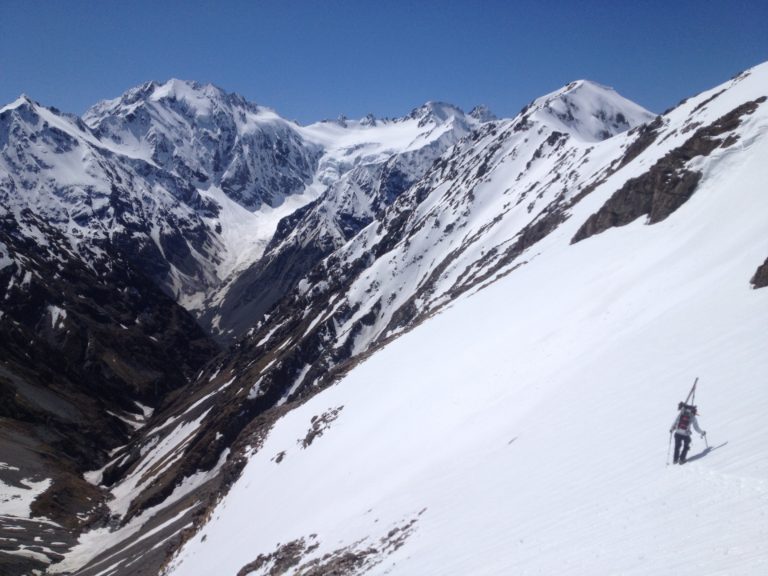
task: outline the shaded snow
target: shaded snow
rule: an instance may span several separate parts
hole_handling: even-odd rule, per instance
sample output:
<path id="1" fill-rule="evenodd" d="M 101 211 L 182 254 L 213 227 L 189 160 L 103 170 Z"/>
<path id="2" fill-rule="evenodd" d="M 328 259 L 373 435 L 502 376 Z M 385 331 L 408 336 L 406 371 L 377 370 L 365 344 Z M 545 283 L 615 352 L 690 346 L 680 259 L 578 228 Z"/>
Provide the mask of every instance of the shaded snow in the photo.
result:
<path id="1" fill-rule="evenodd" d="M 4 243 L 0 242 L 0 270 L 1 270 L 14 264 L 14 260 L 11 257 L 7 247 Z"/>

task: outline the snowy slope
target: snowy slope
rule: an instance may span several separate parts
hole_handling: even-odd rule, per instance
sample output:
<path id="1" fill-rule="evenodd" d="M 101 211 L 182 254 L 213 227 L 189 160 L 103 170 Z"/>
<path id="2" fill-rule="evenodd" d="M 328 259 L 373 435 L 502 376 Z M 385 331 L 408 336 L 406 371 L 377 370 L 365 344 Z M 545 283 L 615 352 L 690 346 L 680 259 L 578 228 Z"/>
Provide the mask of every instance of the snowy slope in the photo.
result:
<path id="1" fill-rule="evenodd" d="M 323 573 L 342 566 L 347 573 L 394 574 L 763 574 L 768 568 L 768 457 L 762 423 L 768 404 L 763 375 L 768 371 L 768 292 L 751 288 L 749 279 L 768 253 L 765 193 L 768 115 L 764 106 L 742 120 L 738 142 L 695 161 L 705 174 L 691 198 L 663 221 L 647 227 L 642 219 L 571 245 L 578 228 L 620 188 L 618 172 L 571 209 L 571 215 L 538 245 L 526 264 L 470 298 L 465 295 L 439 314 L 375 354 L 336 385 L 315 396 L 279 420 L 260 449 L 254 449 L 242 475 L 199 532 L 172 563 L 168 574 L 183 576 L 211 574 Z M 710 121 L 765 92 L 768 65 L 730 83 L 722 96 L 701 105 L 722 87 L 689 100 L 664 119 L 675 133 L 647 150 L 637 163 L 647 166 L 684 136 L 675 122 L 697 115 Z M 701 377 L 697 399 L 711 449 L 694 439 L 693 459 L 684 467 L 665 465 L 669 425 L 694 376 Z"/>
<path id="2" fill-rule="evenodd" d="M 563 158 L 562 142 L 571 137 L 563 133 L 552 135 L 550 114 L 529 107 L 530 114 L 511 121 L 481 123 L 474 115 L 489 120 L 487 112 L 468 116 L 450 105 L 429 103 L 402 119 L 386 121 L 369 118 L 362 122 L 324 123 L 303 129 L 325 152 L 318 165 L 318 177 L 308 189 L 328 188 L 317 200 L 281 224 L 277 238 L 302 246 L 305 231 L 328 240 L 331 245 L 350 236 L 349 246 L 332 257 L 343 264 L 328 271 L 320 267 L 302 283 L 297 307 L 283 307 L 260 324 L 250 340 L 240 343 L 214 367 L 201 374 L 188 393 L 156 411 L 150 422 L 137 432 L 135 441 L 114 453 L 102 468 L 87 476 L 93 482 L 108 487 L 115 500 L 108 505 L 120 529 L 100 528 L 81 536 L 81 543 L 55 571 L 83 567 L 81 574 L 96 574 L 113 564 L 127 570 L 138 562 L 148 567 L 162 561 L 164 538 L 174 538 L 209 506 L 211 495 L 223 493 L 239 471 L 243 447 L 273 412 L 295 394 L 310 392 L 319 375 L 331 376 L 331 369 L 375 344 L 381 328 L 357 338 L 355 324 L 366 324 L 367 318 L 355 318 L 354 307 L 365 294 L 352 286 L 358 279 L 347 271 L 357 266 L 352 257 L 396 280 L 380 283 L 383 291 L 399 285 L 405 299 L 424 295 L 407 266 L 386 268 L 387 250 L 395 248 L 390 260 L 403 257 L 392 238 L 402 237 L 402 247 L 409 247 L 408 235 L 423 229 L 420 211 L 401 228 L 402 214 L 422 202 L 427 206 L 439 206 L 444 187 L 432 194 L 424 193 L 439 185 L 442 172 L 450 173 L 451 191 L 456 198 L 445 206 L 453 209 L 453 234 L 448 235 L 451 245 L 463 246 L 463 218 L 477 228 L 474 240 L 479 241 L 495 216 L 489 208 L 472 218 L 473 189 L 493 172 L 491 166 L 517 155 L 514 165 L 527 175 L 548 174 Z M 456 250 L 427 236 L 416 243 L 426 261 L 444 259 Z M 383 246 L 371 251 L 371 259 L 358 249 L 371 230 L 383 232 Z M 497 140 L 511 139 L 522 147 L 519 153 L 506 149 L 493 161 L 486 148 L 498 151 Z M 392 318 L 403 302 L 388 298 L 389 308 L 380 307 L 384 318 Z M 360 227 L 373 220 L 360 235 L 345 224 L 362 214 Z M 307 283 L 313 283 L 311 307 L 301 308 Z M 326 227 L 301 214 L 326 216 Z M 152 542 L 151 552 L 140 552 L 138 542 Z M 575 152 L 570 149 L 564 162 L 574 163 Z M 577 148 L 587 146 L 573 136 Z M 513 237 L 517 229 L 511 227 L 506 231 Z M 444 151 L 445 159 L 432 163 Z M 340 326 L 336 335 L 328 326 Z"/>

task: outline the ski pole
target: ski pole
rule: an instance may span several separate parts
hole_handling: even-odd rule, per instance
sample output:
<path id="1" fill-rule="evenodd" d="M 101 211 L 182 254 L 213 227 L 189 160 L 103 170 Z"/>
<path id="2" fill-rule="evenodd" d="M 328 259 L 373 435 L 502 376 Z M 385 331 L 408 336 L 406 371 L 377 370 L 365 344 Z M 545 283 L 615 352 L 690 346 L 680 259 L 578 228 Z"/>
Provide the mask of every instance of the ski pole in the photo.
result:
<path id="1" fill-rule="evenodd" d="M 668 449 L 666 461 L 666 465 L 668 466 L 669 464 L 669 460 L 671 448 L 672 440 L 672 432 L 670 432 L 669 437 Z"/>

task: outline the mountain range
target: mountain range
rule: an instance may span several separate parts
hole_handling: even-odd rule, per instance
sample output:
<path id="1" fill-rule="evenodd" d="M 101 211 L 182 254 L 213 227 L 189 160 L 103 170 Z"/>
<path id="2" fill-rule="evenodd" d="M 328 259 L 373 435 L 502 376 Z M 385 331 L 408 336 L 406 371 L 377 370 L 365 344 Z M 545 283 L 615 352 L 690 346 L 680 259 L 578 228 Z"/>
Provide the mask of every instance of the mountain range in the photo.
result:
<path id="1" fill-rule="evenodd" d="M 657 116 L 601 84 L 581 79 L 534 100 L 513 118 L 500 119 L 481 106 L 467 113 L 448 103 L 428 102 L 400 118 L 336 119 L 303 126 L 215 86 L 183 81 L 149 82 L 74 117 L 23 96 L 0 110 L 0 565 L 4 574 L 130 575 L 303 574 L 663 573 L 673 558 L 674 525 L 690 525 L 690 508 L 700 504 L 695 543 L 685 543 L 680 573 L 758 574 L 768 558 L 763 511 L 768 491 L 759 424 L 768 396 L 760 382 L 768 367 L 768 245 L 765 240 L 768 64 L 762 64 Z M 674 475 L 664 466 L 665 432 L 688 379 L 699 375 L 722 439 Z M 718 538 L 730 509 L 739 540 Z M 688 509 L 670 511 L 685 483 Z"/>

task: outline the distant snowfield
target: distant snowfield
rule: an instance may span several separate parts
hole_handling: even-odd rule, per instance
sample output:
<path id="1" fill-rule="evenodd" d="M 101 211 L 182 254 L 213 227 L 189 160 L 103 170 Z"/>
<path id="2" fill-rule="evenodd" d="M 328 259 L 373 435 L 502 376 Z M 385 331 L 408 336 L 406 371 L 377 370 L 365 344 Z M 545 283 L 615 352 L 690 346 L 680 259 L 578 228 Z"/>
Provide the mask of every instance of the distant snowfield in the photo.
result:
<path id="1" fill-rule="evenodd" d="M 373 356 L 340 382 L 281 419 L 205 527 L 181 551 L 167 573 L 176 576 L 234 574 L 261 555 L 302 537 L 308 551 L 294 569 L 337 550 L 368 551 L 369 574 L 417 575 L 586 574 L 765 575 L 768 571 L 768 448 L 765 422 L 768 411 L 768 289 L 752 290 L 748 281 L 768 254 L 767 146 L 764 138 L 739 157 L 739 169 L 723 169 L 705 179 L 693 197 L 667 220 L 650 227 L 639 221 L 569 246 L 576 229 L 604 202 L 609 191 L 594 193 L 578 204 L 571 218 L 532 250 L 527 265 L 483 291 L 457 300 L 450 308 Z M 696 436 L 689 465 L 666 466 L 669 427 L 695 376 L 700 378 L 696 399 L 711 451 Z M 324 415 L 326 429 L 303 448 L 313 417 Z M 269 561 L 251 574 L 268 574 Z M 392 530 L 403 539 L 393 546 Z M 735 162 L 725 152 L 720 162 Z"/>

